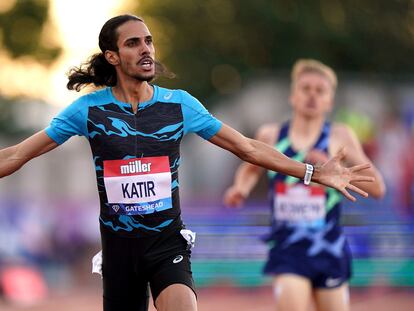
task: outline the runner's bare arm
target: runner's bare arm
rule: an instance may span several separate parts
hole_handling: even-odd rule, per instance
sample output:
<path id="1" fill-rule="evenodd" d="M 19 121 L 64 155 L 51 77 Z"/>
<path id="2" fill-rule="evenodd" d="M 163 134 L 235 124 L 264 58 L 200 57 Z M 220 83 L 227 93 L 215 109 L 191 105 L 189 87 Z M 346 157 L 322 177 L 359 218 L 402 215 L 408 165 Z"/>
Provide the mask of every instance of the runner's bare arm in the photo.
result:
<path id="1" fill-rule="evenodd" d="M 264 171 L 262 167 L 245 162 L 243 162 L 237 169 L 234 178 L 233 183 L 226 191 L 223 198 L 223 203 L 228 206 L 235 207 L 241 206 L 252 190 L 255 187 Z M 279 126 L 276 124 L 267 124 L 260 127 L 256 132 L 255 139 L 269 145 L 273 145 L 279 132 Z"/>
<path id="2" fill-rule="evenodd" d="M 27 162 L 32 159 L 56 148 L 59 145 L 49 137 L 43 129 L 20 143 L 10 147 L 0 150 L 0 177 L 4 177 L 13 173 L 19 169 Z"/>
<path id="3" fill-rule="evenodd" d="M 366 155 L 354 131 L 346 125 L 337 123 L 333 127 L 331 145 L 330 147 L 333 154 L 337 152 L 341 147 L 345 147 L 345 153 L 344 162 L 348 165 L 356 165 L 364 163 L 370 163 L 371 167 L 363 172 L 364 174 L 375 178 L 375 181 L 370 183 L 362 182 L 352 182 L 352 184 L 365 191 L 376 198 L 382 198 L 385 194 L 386 189 L 385 184 L 381 175 Z"/>
<path id="4" fill-rule="evenodd" d="M 212 143 L 231 152 L 243 160 L 253 164 L 261 166 L 267 169 L 296 177 L 301 178 L 305 175 L 305 164 L 291 159 L 264 143 L 256 140 L 247 138 L 237 131 L 227 125 L 224 124 L 218 133 L 210 139 Z M 316 167 L 313 176 L 311 180 L 316 182 L 336 189 L 349 199 L 353 201 L 357 200 L 346 190 L 349 189 L 365 196 L 369 195 L 365 192 L 350 182 L 362 181 L 371 182 L 375 179 L 368 176 L 361 175 L 360 172 L 370 167 L 369 163 L 348 168 L 341 166 L 340 162 L 344 156 L 344 153 L 340 152 L 321 167 Z"/>

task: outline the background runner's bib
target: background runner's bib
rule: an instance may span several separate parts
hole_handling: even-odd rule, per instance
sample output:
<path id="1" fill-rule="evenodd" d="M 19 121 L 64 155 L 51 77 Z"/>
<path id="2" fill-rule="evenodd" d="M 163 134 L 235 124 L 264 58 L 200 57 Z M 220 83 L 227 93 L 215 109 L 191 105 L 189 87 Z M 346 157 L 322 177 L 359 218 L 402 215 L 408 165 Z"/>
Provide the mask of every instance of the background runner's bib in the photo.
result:
<path id="1" fill-rule="evenodd" d="M 287 222 L 290 224 L 301 225 L 309 227 L 317 226 L 324 222 L 326 214 L 325 201 L 326 201 L 324 188 L 316 185 L 306 186 L 299 184 L 295 184 L 291 186 L 280 182 L 275 183 L 274 196 L 274 216 L 277 221 L 282 221 Z"/>
<path id="2" fill-rule="evenodd" d="M 147 214 L 167 209 L 172 208 L 171 191 L 171 175 L 168 155 L 159 157 L 151 157 L 137 158 L 125 160 L 110 160 L 104 161 L 104 182 L 109 205 L 115 213 L 132 215 L 137 214 Z"/>

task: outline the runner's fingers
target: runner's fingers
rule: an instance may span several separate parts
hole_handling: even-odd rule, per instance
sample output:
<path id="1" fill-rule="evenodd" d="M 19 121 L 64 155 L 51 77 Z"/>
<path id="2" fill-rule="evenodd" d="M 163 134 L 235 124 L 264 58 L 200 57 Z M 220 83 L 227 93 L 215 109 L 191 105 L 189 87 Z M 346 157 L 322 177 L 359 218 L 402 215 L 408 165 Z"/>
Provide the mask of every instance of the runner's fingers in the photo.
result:
<path id="1" fill-rule="evenodd" d="M 371 164 L 370 163 L 366 163 L 366 164 L 357 165 L 350 168 L 348 169 L 352 172 L 357 172 L 363 170 L 365 170 L 371 167 Z"/>
<path id="2" fill-rule="evenodd" d="M 351 181 L 354 182 L 374 182 L 375 180 L 375 178 L 371 176 L 357 175 L 359 176 L 355 176 L 351 178 Z"/>
<path id="3" fill-rule="evenodd" d="M 339 189 L 342 194 L 348 199 L 354 202 L 356 201 L 356 198 L 354 197 L 344 188 L 345 189 Z"/>
<path id="4" fill-rule="evenodd" d="M 368 193 L 355 186 L 351 184 L 350 183 L 347 187 L 348 189 L 353 191 L 359 194 L 364 197 L 368 197 Z"/>

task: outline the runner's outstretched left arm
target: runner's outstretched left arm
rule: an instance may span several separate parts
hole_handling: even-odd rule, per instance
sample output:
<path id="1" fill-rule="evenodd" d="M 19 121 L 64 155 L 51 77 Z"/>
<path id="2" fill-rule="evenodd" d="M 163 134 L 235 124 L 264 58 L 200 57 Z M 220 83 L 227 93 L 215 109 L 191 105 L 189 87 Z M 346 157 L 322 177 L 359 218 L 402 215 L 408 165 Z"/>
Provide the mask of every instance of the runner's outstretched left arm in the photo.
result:
<path id="1" fill-rule="evenodd" d="M 223 125 L 217 134 L 210 138 L 210 142 L 233 153 L 244 161 L 264 167 L 264 168 L 303 179 L 306 171 L 306 164 L 290 159 L 270 146 L 262 142 L 245 137 L 240 133 L 227 125 Z M 374 181 L 373 177 L 361 175 L 359 172 L 365 170 L 370 167 L 370 164 L 364 164 L 355 166 L 348 168 L 342 166 L 340 162 L 344 156 L 343 150 L 341 151 L 321 167 L 316 167 L 312 177 L 312 181 L 337 189 L 339 191 L 350 200 L 355 201 L 355 197 L 350 194 L 348 190 L 354 191 L 367 198 L 367 193 L 356 186 L 351 183 L 363 181 L 368 182 Z"/>

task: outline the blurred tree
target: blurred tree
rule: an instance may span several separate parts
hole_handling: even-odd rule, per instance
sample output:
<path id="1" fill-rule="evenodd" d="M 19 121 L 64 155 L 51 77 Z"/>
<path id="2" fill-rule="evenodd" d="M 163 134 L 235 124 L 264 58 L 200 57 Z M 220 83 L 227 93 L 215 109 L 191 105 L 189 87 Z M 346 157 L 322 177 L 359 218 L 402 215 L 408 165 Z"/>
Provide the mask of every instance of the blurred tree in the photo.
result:
<path id="1" fill-rule="evenodd" d="M 414 50 L 414 1 L 410 0 L 269 0 L 199 0 L 138 1 L 134 13 L 143 17 L 149 25 L 154 35 L 159 58 L 164 62 L 178 75 L 178 79 L 162 82 L 168 86 L 189 88 L 196 96 L 204 99 L 215 93 L 230 94 L 238 91 L 249 76 L 279 70 L 288 70 L 297 58 L 310 57 L 319 59 L 339 70 L 373 73 L 397 74 L 414 72 L 414 64 L 412 57 Z"/>
<path id="2" fill-rule="evenodd" d="M 16 105 L 27 105 L 28 103 L 18 99 L 10 99 L 0 96 L 0 136 L 6 136 L 9 138 L 25 138 L 33 134 L 33 130 L 40 130 L 38 129 L 32 129 L 27 127 L 23 128 L 16 119 Z"/>
<path id="3" fill-rule="evenodd" d="M 49 0 L 19 0 L 15 1 L 9 0 L 0 0 L 11 4 L 10 6 L 0 13 L 0 41 L 3 49 L 8 51 L 12 58 L 17 58 L 23 56 L 31 56 L 42 63 L 49 64 L 59 55 L 61 48 L 55 46 L 51 47 L 41 39 L 48 16 Z"/>

